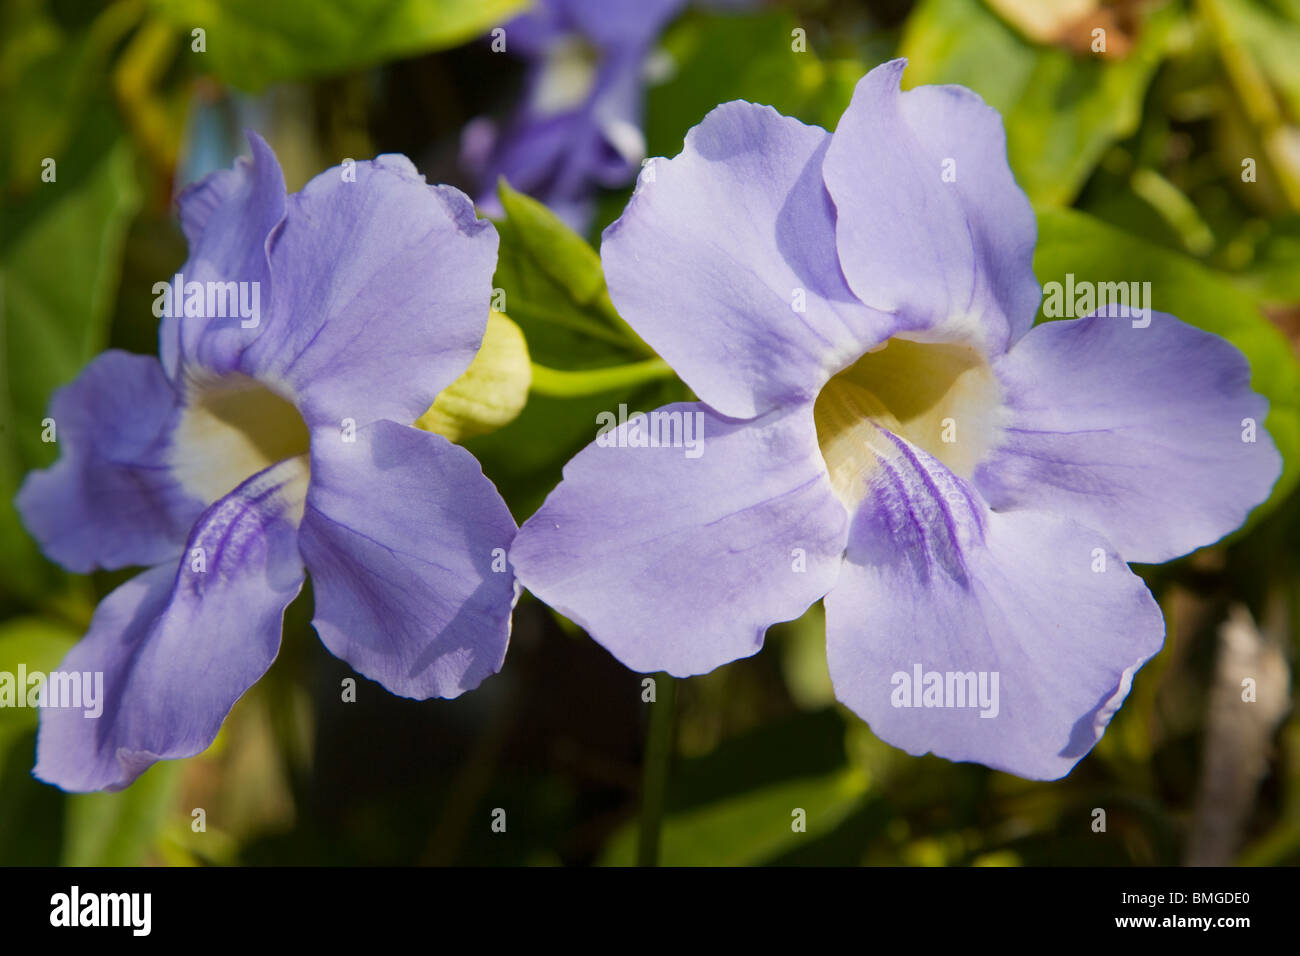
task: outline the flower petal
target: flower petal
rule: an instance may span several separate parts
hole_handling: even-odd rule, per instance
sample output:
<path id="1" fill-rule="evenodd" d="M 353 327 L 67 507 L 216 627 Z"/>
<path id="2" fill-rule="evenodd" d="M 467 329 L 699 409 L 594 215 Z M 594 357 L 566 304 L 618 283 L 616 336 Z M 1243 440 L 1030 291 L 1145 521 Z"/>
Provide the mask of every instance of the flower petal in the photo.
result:
<path id="1" fill-rule="evenodd" d="M 839 258 L 849 285 L 869 307 L 897 314 L 900 325 L 931 339 L 981 342 L 992 355 L 1002 351 L 1031 327 L 1041 292 L 1031 266 L 1037 227 L 1029 201 L 1014 181 L 1006 157 L 1005 135 L 999 115 L 970 90 L 955 86 L 927 86 L 900 93 L 904 59 L 882 64 L 861 79 L 828 148 L 822 173 L 836 209 Z"/>
<path id="2" fill-rule="evenodd" d="M 1281 459 L 1264 426 L 1268 402 L 1250 389 L 1250 369 L 1244 356 L 1227 341 L 1157 311 L 1135 319 L 1120 305 L 1086 318 L 1046 322 L 1035 328 L 994 367 L 1007 392 L 1007 422 L 1001 443 L 975 472 L 975 483 L 994 508 L 1037 508 L 1065 515 L 1103 532 L 1129 561 L 1159 563 L 1215 541 L 1240 525 L 1254 506 L 1266 499 L 1281 470 Z"/>
<path id="3" fill-rule="evenodd" d="M 36 777 L 72 792 L 124 788 L 157 760 L 191 756 L 208 748 L 236 700 L 269 668 L 279 648 L 283 612 L 300 590 L 304 575 L 295 544 L 295 525 L 305 492 L 306 472 L 302 459 L 293 459 L 259 473 L 206 511 L 195 526 L 180 564 L 159 565 L 121 585 L 99 604 L 86 637 L 63 659 L 60 672 L 102 674 L 102 714 L 88 717 L 84 708 L 43 708 L 37 744 Z"/>
<path id="4" fill-rule="evenodd" d="M 419 699 L 458 696 L 500 669 L 507 647 L 515 586 L 505 558 L 516 528 L 505 504 L 472 455 L 438 435 L 390 422 L 378 422 L 356 432 L 354 443 L 340 441 L 337 430 L 320 430 L 313 440 L 312 478 L 301 533 L 301 552 L 312 577 L 316 605 L 314 624 L 328 650 L 395 694 Z"/>
<path id="5" fill-rule="evenodd" d="M 438 393 L 469 365 L 484 334 L 490 303 L 498 240 L 492 223 L 477 219 L 469 199 L 453 188 L 427 186 L 406 157 L 390 155 L 355 164 L 355 182 L 342 167 L 324 172 L 289 199 L 287 217 L 270 250 L 274 297 L 259 334 L 240 358 L 240 370 L 293 396 L 308 425 L 327 423 L 337 428 L 346 417 L 360 427 L 381 417 L 409 423 L 427 409 Z"/>
<path id="6" fill-rule="evenodd" d="M 270 271 L 267 254 L 268 242 L 286 214 L 286 189 L 281 169 L 271 148 L 254 131 L 247 132 L 252 160 L 240 158 L 232 169 L 219 171 L 188 187 L 177 197 L 182 228 L 189 243 L 189 257 L 181 270 L 185 283 L 232 282 L 256 283 L 261 305 L 270 301 Z M 175 382 L 185 366 L 198 366 L 218 372 L 230 371 L 243 348 L 259 333 L 259 328 L 243 328 L 240 314 L 224 317 L 183 316 L 183 302 L 172 302 L 172 315 L 163 317 L 160 326 L 160 356 L 169 377 Z"/>
<path id="7" fill-rule="evenodd" d="M 678 676 L 703 673 L 758 650 L 768 625 L 798 617 L 833 584 L 841 561 L 847 522 L 844 508 L 834 496 L 816 442 L 810 406 L 779 412 L 749 423 L 726 420 L 701 403 L 665 405 L 657 414 L 678 415 L 702 444 L 698 447 L 617 447 L 641 436 L 663 435 L 666 419 L 632 418 L 587 447 L 564 467 L 564 478 L 536 514 L 523 525 L 510 554 L 521 582 L 542 600 L 575 621 L 631 669 L 644 672 L 662 670 Z"/>
<path id="8" fill-rule="evenodd" d="M 621 187 L 631 180 L 645 155 L 642 121 L 647 52 L 664 24 L 685 5 L 685 0 L 548 0 L 512 20 L 506 28 L 511 51 L 531 59 L 523 103 L 504 130 L 483 116 L 468 126 L 462 139 L 462 160 L 480 182 L 478 206 L 495 217 L 502 211 L 496 197 L 497 179 L 503 175 L 513 188 L 540 199 L 577 232 L 586 232 L 595 208 L 595 186 Z"/>
<path id="9" fill-rule="evenodd" d="M 480 160 L 467 159 L 481 185 L 476 205 L 487 214 L 500 218 L 506 215 L 497 195 L 499 179 L 503 176 L 511 187 L 541 200 L 574 231 L 586 233 L 594 207 L 594 177 L 605 146 L 603 135 L 587 110 L 551 116 L 535 116 L 526 108 L 512 125 L 499 130 L 488 121 L 480 121 L 465 133 L 466 142 L 480 138 L 488 142 L 477 147 L 485 154 Z M 634 168 L 626 168 L 620 186 L 633 178 Z"/>
<path id="10" fill-rule="evenodd" d="M 951 760 L 976 762 L 1032 779 L 1058 779 L 1091 749 L 1126 696 L 1135 671 L 1161 648 L 1164 631 L 1160 610 L 1145 587 L 1102 536 L 1066 519 L 1038 511 L 993 512 L 970 486 L 924 452 L 891 435 L 900 452 L 873 476 L 870 492 L 853 520 L 842 576 L 826 598 L 828 661 L 837 697 L 867 721 L 878 737 L 915 755 L 931 752 Z M 927 706 L 914 677 L 917 670 L 941 674 L 944 706 Z M 953 689 L 978 693 L 980 674 L 985 675 L 986 705 L 947 696 L 950 675 L 975 675 L 974 686 L 953 678 Z"/>
<path id="11" fill-rule="evenodd" d="M 54 393 L 48 416 L 54 420 L 61 457 L 48 469 L 29 473 L 15 500 L 25 525 L 51 559 L 75 572 L 156 564 L 180 554 L 190 528 L 205 506 L 182 489 L 167 463 L 167 448 L 179 414 L 177 395 L 157 359 L 112 349 L 96 357 L 72 383 Z"/>
<path id="12" fill-rule="evenodd" d="M 530 18 L 549 20 L 565 28 L 579 30 L 603 48 L 627 45 L 643 45 L 649 43 L 671 17 L 686 5 L 686 0 L 547 0 L 538 10 L 522 15 L 514 23 Z"/>
<path id="13" fill-rule="evenodd" d="M 621 218 L 605 231 L 601 252 L 612 299 L 621 314 L 705 402 L 729 417 L 748 418 L 782 405 L 811 400 L 829 376 L 892 332 L 892 319 L 865 309 L 850 292 L 835 260 L 835 213 L 821 180 L 821 163 L 830 135 L 770 109 L 739 101 L 719 106 L 688 134 L 682 154 L 671 160 L 656 159 L 641 175 L 637 190 Z"/>

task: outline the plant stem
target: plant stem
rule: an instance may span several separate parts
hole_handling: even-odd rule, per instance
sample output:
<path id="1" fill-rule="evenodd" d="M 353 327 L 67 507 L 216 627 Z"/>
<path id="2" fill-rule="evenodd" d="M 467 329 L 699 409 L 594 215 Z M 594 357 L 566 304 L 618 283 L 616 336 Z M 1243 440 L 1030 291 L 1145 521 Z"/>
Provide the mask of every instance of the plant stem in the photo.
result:
<path id="1" fill-rule="evenodd" d="M 674 733 L 675 679 L 665 673 L 656 675 L 656 700 L 652 705 L 644 763 L 641 811 L 641 825 L 637 860 L 638 866 L 658 866 L 661 830 L 670 762 L 673 754 Z"/>
<path id="2" fill-rule="evenodd" d="M 673 370 L 661 359 L 655 358 L 624 365 L 584 370 L 570 371 L 553 369 L 533 363 L 531 391 L 536 394 L 560 398 L 567 398 L 594 395 L 673 376 Z"/>

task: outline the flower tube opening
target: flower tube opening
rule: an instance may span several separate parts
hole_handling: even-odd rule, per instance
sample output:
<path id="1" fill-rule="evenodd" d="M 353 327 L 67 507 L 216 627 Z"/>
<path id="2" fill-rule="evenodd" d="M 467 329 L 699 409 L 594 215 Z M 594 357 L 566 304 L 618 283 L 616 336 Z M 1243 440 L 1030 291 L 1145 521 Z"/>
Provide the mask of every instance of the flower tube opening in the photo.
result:
<path id="1" fill-rule="evenodd" d="M 898 449 L 880 430 L 885 430 L 920 447 L 962 478 L 969 478 L 995 441 L 998 428 L 997 411 L 1001 406 L 1001 388 L 984 354 L 972 346 L 956 343 L 925 343 L 894 337 L 830 378 L 813 404 L 818 443 L 837 496 L 852 510 L 862 500 L 880 459 L 893 457 Z"/>
<path id="2" fill-rule="evenodd" d="M 294 404 L 273 390 L 247 376 L 237 374 L 211 380 L 191 382 L 191 393 L 178 424 L 173 446 L 173 465 L 184 487 L 209 504 L 226 495 L 247 478 L 280 461 L 305 455 L 309 449 L 309 429 Z"/>

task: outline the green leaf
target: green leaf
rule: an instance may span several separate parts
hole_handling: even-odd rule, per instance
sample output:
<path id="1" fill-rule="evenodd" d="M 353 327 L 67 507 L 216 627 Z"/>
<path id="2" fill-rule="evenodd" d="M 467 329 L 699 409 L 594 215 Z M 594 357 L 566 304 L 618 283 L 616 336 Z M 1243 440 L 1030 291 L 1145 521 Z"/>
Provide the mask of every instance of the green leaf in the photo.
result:
<path id="1" fill-rule="evenodd" d="M 562 464 L 596 437 L 596 415 L 626 402 L 632 410 L 648 410 L 689 396 L 675 377 L 645 383 L 664 374 L 653 352 L 619 316 L 609 298 L 598 253 L 542 204 L 502 183 L 498 192 L 506 217 L 496 223 L 501 242 L 494 284 L 505 296 L 493 306 L 506 311 L 525 335 L 529 354 L 534 363 L 534 390 L 520 415 L 506 427 L 466 442 L 500 490 L 519 521 L 531 514 L 560 479 Z M 570 393 L 561 399 L 545 392 L 549 391 Z M 608 389 L 591 395 L 592 384 Z M 574 379 L 564 373 L 588 372 Z"/>
<path id="2" fill-rule="evenodd" d="M 1216 26 L 1222 24 L 1229 31 L 1230 39 L 1244 46 L 1282 96 L 1292 117 L 1300 120 L 1300 55 L 1300 23 L 1251 0 L 1213 0 L 1210 6 L 1216 15 Z"/>
<path id="3" fill-rule="evenodd" d="M 8 6 L 0 18 L 0 128 L 6 131 L 0 147 L 0 177 L 18 194 L 40 187 L 41 162 L 49 157 L 57 161 L 61 180 L 66 175 L 65 164 L 75 154 L 94 149 L 86 140 L 84 126 L 88 115 L 113 112 L 108 70 L 115 47 L 140 18 L 143 7 L 137 0 L 122 0 L 98 10 L 88 4 L 76 13 L 95 13 L 92 21 L 69 31 L 63 17 L 55 17 L 49 3 L 18 3 Z"/>
<path id="4" fill-rule="evenodd" d="M 8 236 L 0 252 L 0 457 L 0 588 L 32 596 L 41 590 L 45 577 L 34 546 L 22 528 L 11 502 L 26 469 L 50 463 L 56 446 L 42 442 L 43 422 L 52 390 L 74 378 L 105 342 L 107 319 L 115 296 L 126 232 L 140 200 L 131 145 L 120 137 L 110 141 L 93 166 L 78 176 L 74 163 L 53 182 L 39 185 L 28 204 L 37 208 L 20 231 Z"/>
<path id="5" fill-rule="evenodd" d="M 541 203 L 515 190 L 503 181 L 498 192 L 507 217 L 497 223 L 500 245 L 495 285 L 505 293 L 505 303 L 494 302 L 494 307 L 507 312 L 524 331 L 531 357 L 541 365 L 559 368 L 584 368 L 617 364 L 631 357 L 643 358 L 653 354 L 619 316 L 609 298 L 598 253 Z"/>
<path id="6" fill-rule="evenodd" d="M 188 54 L 231 86 L 258 91 L 270 83 L 335 73 L 458 45 L 500 26 L 525 6 L 525 0 L 153 0 L 158 12 L 190 37 Z M 204 29 L 204 52 L 193 51 L 195 29 Z"/>
<path id="7" fill-rule="evenodd" d="M 496 222 L 500 241 L 494 285 L 504 293 L 504 300 L 494 300 L 492 307 L 507 313 L 524 332 L 533 361 L 551 368 L 587 368 L 619 364 L 654 354 L 618 314 L 605 287 L 600 255 L 544 205 L 501 182 L 499 194 L 507 218 Z"/>
<path id="8" fill-rule="evenodd" d="M 1252 261 L 1242 272 L 1233 274 L 1233 281 L 1257 297 L 1260 301 L 1283 305 L 1300 302 L 1300 215 L 1270 222 L 1267 232 L 1253 251 Z"/>
<path id="9" fill-rule="evenodd" d="M 62 803 L 65 813 L 61 845 L 64 865 L 140 865 L 153 847 L 158 831 L 166 821 L 164 810 L 173 802 L 177 792 L 179 763 L 164 760 L 144 774 L 129 788 L 123 792 L 69 795 Z M 31 617 L 14 619 L 0 625 L 0 672 L 16 674 L 21 666 L 27 673 L 55 671 L 82 633 L 71 625 L 49 619 Z M 58 806 L 59 791 L 28 777 L 35 758 L 31 748 L 40 711 L 25 707 L 0 707 L 0 790 L 27 804 Z M 19 834 L 8 833 L 0 826 L 0 848 L 19 840 Z M 36 861 L 52 864 L 56 861 L 35 857 Z"/>
<path id="10" fill-rule="evenodd" d="M 809 110 L 818 114 L 812 121 L 820 120 L 824 104 L 837 117 L 849 100 L 832 105 L 816 102 L 826 80 L 825 68 L 811 49 L 796 53 L 792 48 L 792 30 L 800 25 L 793 15 L 781 10 L 746 16 L 700 13 L 685 17 L 664 37 L 664 50 L 678 66 L 669 80 L 650 90 L 646 124 L 648 155 L 674 155 L 681 151 L 685 134 L 719 104 L 739 98 L 774 107 L 783 114 L 805 118 Z"/>
<path id="11" fill-rule="evenodd" d="M 845 769 L 814 777 L 786 780 L 666 818 L 661 833 L 660 861 L 663 866 L 742 866 L 763 864 L 836 828 L 859 804 L 867 791 L 867 777 L 858 770 Z M 635 857 L 636 828 L 626 828 L 615 834 L 601 862 L 605 865 L 631 865 Z M 796 830 L 796 811 L 803 811 L 804 832 Z"/>
<path id="12" fill-rule="evenodd" d="M 1260 8 L 1258 3 L 1235 0 L 1203 0 L 1197 5 L 1205 21 L 1204 31 L 1213 38 L 1224 73 L 1233 91 L 1233 103 L 1223 117 L 1224 136 L 1223 157 L 1229 167 L 1235 169 L 1243 156 L 1261 156 L 1263 168 L 1257 182 L 1265 204 L 1281 203 L 1293 211 L 1300 210 L 1300 159 L 1296 147 L 1300 117 L 1300 63 L 1295 54 L 1300 38 L 1300 25 Z M 1240 136 L 1245 142 L 1232 143 Z"/>
<path id="13" fill-rule="evenodd" d="M 63 792 L 37 780 L 31 775 L 34 759 L 36 731 L 33 727 L 8 746 L 8 752 L 0 751 L 0 863 L 6 866 L 30 865 L 53 866 L 59 863 L 64 811 L 67 798 Z"/>
<path id="14" fill-rule="evenodd" d="M 836 708 L 826 708 L 767 723 L 724 742 L 707 755 L 681 760 L 670 770 L 667 814 L 661 827 L 661 865 L 752 865 L 770 862 L 827 835 L 860 806 L 868 791 L 868 774 L 848 765 L 845 750 L 845 725 Z M 615 832 L 601 857 L 607 865 L 629 865 L 636 857 L 637 821 Z"/>
<path id="15" fill-rule="evenodd" d="M 515 229 L 514 236 L 522 250 L 549 280 L 575 304 L 607 317 L 613 314 L 613 306 L 609 301 L 598 253 L 543 204 L 513 189 L 503 179 L 499 189 L 501 202 L 511 225 Z"/>
<path id="16" fill-rule="evenodd" d="M 2 707 L 0 711 L 0 860 L 7 865 L 56 865 L 62 838 L 62 816 L 67 800 L 62 792 L 32 777 L 39 709 L 25 707 Z M 45 618 L 28 617 L 11 619 L 0 625 L 0 671 L 17 676 L 20 666 L 29 674 L 39 672 L 47 675 L 58 667 L 81 633 L 73 626 Z"/>
<path id="17" fill-rule="evenodd" d="M 157 763 L 143 774 L 127 789 L 119 792 L 70 795 L 67 801 L 62 866 L 137 866 L 143 864 L 155 849 L 168 822 L 168 811 L 172 809 L 179 793 L 182 765 L 181 761 L 165 760 Z"/>
<path id="18" fill-rule="evenodd" d="M 1269 400 L 1270 408 L 1266 426 L 1284 459 L 1284 470 L 1268 502 L 1254 510 L 1251 524 L 1284 499 L 1300 478 L 1300 369 L 1283 334 L 1260 313 L 1252 296 L 1236 287 L 1230 278 L 1216 273 L 1185 256 L 1149 244 L 1074 210 L 1042 209 L 1038 213 L 1039 236 L 1034 265 L 1040 282 L 1063 281 L 1067 272 L 1087 281 L 1132 281 L 1135 276 L 1151 283 L 1152 307 L 1226 339 L 1239 348 L 1251 363 L 1252 386 Z"/>
<path id="19" fill-rule="evenodd" d="M 797 704 L 807 710 L 830 706 L 835 702 L 834 690 L 829 674 L 827 658 L 825 616 L 823 604 L 819 601 L 811 606 L 801 617 L 793 621 L 777 623 L 769 631 L 765 642 L 780 649 L 782 671 L 788 691 Z"/>
<path id="20" fill-rule="evenodd" d="M 910 59 L 903 81 L 906 88 L 926 84 L 960 84 L 975 91 L 1004 117 L 1010 163 L 1019 184 L 1037 205 L 1068 205 L 1110 145 L 1136 131 L 1147 86 L 1165 51 L 1179 12 L 1170 3 L 1147 14 L 1133 46 L 1123 57 L 1110 58 L 1030 43 L 978 0 L 922 0 L 909 19 L 899 54 Z"/>
<path id="21" fill-rule="evenodd" d="M 17 677 L 20 667 L 28 674 L 39 672 L 45 675 L 56 669 L 68 651 L 81 636 L 80 632 L 63 623 L 37 617 L 13 618 L 0 625 L 0 672 Z M 0 762 L 12 743 L 37 727 L 39 711 L 28 706 L 0 707 Z M 15 692 L 22 696 L 14 701 L 26 701 L 26 687 L 18 686 Z"/>

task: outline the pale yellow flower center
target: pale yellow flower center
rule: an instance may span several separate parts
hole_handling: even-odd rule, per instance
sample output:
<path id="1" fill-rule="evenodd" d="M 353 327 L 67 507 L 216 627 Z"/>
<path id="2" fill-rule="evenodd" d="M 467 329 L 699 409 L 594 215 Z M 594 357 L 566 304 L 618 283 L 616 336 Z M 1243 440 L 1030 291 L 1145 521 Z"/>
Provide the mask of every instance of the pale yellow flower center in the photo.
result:
<path id="1" fill-rule="evenodd" d="M 968 478 L 996 440 L 1002 389 L 980 350 L 962 344 L 924 343 L 895 338 L 863 356 L 827 382 L 815 402 L 814 413 L 819 445 L 837 495 L 851 507 L 861 501 L 882 457 L 887 461 L 900 453 L 898 448 L 881 430 L 885 430 L 923 449 L 960 477 Z"/>
<path id="2" fill-rule="evenodd" d="M 174 435 L 171 456 L 173 471 L 187 491 L 208 503 L 218 500 L 251 476 L 277 462 L 307 454 L 309 447 L 309 430 L 292 402 L 252 379 L 241 375 L 230 375 L 209 381 L 191 383 L 189 400 Z"/>

